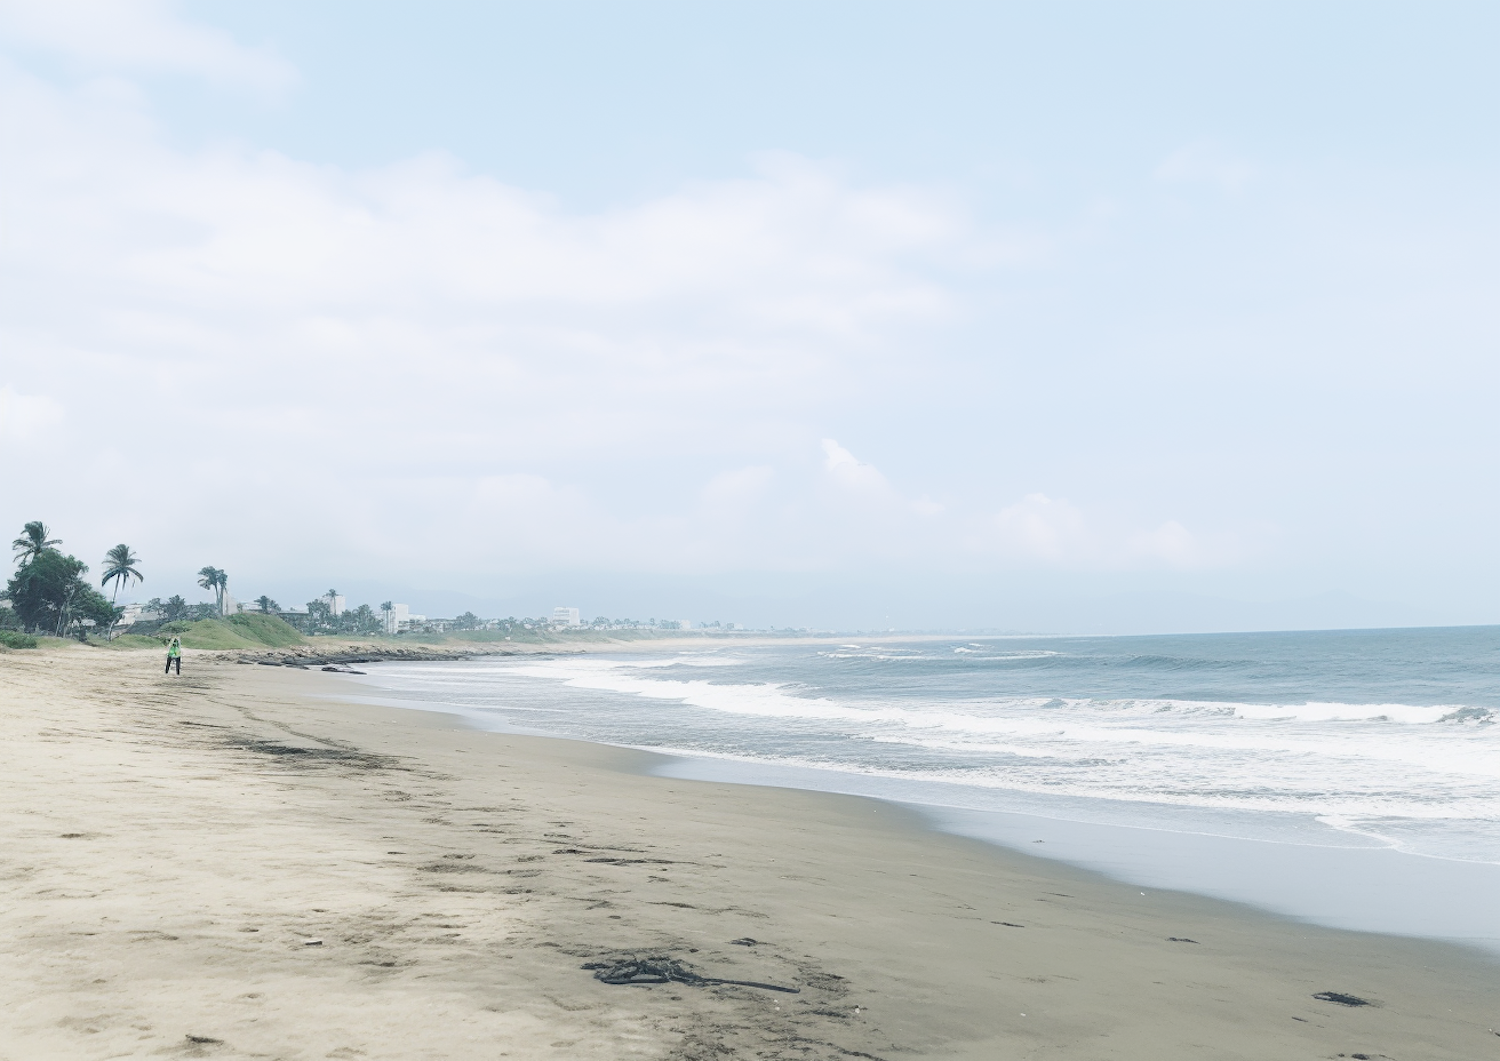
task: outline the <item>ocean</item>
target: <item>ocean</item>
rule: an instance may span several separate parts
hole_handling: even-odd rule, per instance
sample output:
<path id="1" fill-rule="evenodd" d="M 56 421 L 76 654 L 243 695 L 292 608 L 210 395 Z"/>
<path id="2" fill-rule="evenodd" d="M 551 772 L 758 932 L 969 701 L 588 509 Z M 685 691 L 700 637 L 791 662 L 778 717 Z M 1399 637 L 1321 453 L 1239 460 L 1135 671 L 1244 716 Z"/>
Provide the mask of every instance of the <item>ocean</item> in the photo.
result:
<path id="1" fill-rule="evenodd" d="M 670 757 L 659 773 L 867 794 L 922 807 L 939 826 L 1102 870 L 1129 882 L 1207 892 L 1332 925 L 1483 941 L 1500 941 L 1500 920 L 1491 912 L 1464 914 L 1452 904 L 1493 906 L 1500 870 L 1500 627 L 1125 637 L 965 637 L 754 645 L 712 640 L 690 650 L 376 665 L 363 680 L 381 700 L 456 712 L 485 727 L 550 734 L 656 751 Z"/>

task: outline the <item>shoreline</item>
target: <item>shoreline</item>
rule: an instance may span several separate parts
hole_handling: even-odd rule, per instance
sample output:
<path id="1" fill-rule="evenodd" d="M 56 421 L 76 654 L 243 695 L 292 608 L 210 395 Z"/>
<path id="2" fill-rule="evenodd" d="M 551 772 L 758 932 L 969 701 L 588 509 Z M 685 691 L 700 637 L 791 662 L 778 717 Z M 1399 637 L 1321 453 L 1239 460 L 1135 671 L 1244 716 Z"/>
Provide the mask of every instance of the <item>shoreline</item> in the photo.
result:
<path id="1" fill-rule="evenodd" d="M 483 731 L 578 739 L 659 756 L 649 773 L 659 777 L 863 796 L 906 807 L 926 819 L 932 828 L 1101 873 L 1117 881 L 1245 903 L 1274 915 L 1327 927 L 1444 941 L 1500 955 L 1500 910 L 1489 900 L 1500 891 L 1500 864 L 1403 849 L 1360 833 L 1341 831 L 1306 814 L 1212 808 L 1007 789 L 782 760 L 767 760 L 585 735 L 524 723 L 527 715 L 465 702 L 430 701 L 383 685 L 376 667 L 359 684 L 361 702 L 454 714 Z"/>
<path id="2" fill-rule="evenodd" d="M 1472 948 L 1500 961 L 1500 914 L 1492 900 L 1500 891 L 1500 865 L 1409 852 L 1384 846 L 1306 841 L 1129 821 L 1107 821 L 1035 800 L 1026 808 L 968 805 L 938 782 L 913 781 L 827 769 L 660 752 L 670 761 L 654 769 L 655 776 L 861 796 L 912 809 L 935 831 L 962 836 L 1100 874 L 1124 884 L 1175 891 L 1246 905 L 1274 916 L 1335 929 L 1417 938 Z"/>
<path id="3" fill-rule="evenodd" d="M 1106 820 L 1079 809 L 1089 797 L 1049 798 L 1025 792 L 1027 806 L 977 806 L 960 798 L 975 793 L 999 805 L 1016 793 L 922 780 L 593 740 L 508 723 L 496 724 L 489 715 L 442 703 L 428 707 L 361 683 L 357 694 L 330 697 L 373 706 L 430 713 L 452 718 L 477 731 L 578 742 L 639 754 L 643 776 L 857 797 L 908 810 L 930 831 L 968 838 L 1070 867 L 1097 872 L 1119 883 L 1245 904 L 1269 915 L 1328 928 L 1414 938 L 1472 948 L 1500 960 L 1500 913 L 1489 900 L 1500 891 L 1500 865 L 1419 854 L 1374 844 L 1324 842 L 1190 827 L 1185 814 L 1176 823 Z M 1345 839 L 1330 827 L 1324 827 L 1332 839 Z M 1421 904 L 1410 903 L 1410 895 L 1423 895 Z M 1175 813 L 1194 808 L 1165 807 Z"/>
<path id="4" fill-rule="evenodd" d="M 6 815 L 4 991 L 15 1031 L 0 1057 L 101 1057 L 163 1052 L 210 1057 L 881 1057 L 1230 1058 L 1355 1055 L 1465 1059 L 1494 1052 L 1495 964 L 1458 946 L 1311 927 L 1196 895 L 1140 890 L 1088 871 L 931 830 L 914 813 L 866 798 L 645 776 L 640 754 L 578 741 L 481 732 L 438 713 L 329 700 L 348 684 L 293 669 L 238 666 L 195 653 L 182 680 L 159 675 L 157 653 L 76 651 L 0 655 L 0 720 L 15 763 Z M 672 957 L 707 976 L 798 988 L 798 995 L 737 986 L 603 984 L 580 966 L 626 955 Z"/>

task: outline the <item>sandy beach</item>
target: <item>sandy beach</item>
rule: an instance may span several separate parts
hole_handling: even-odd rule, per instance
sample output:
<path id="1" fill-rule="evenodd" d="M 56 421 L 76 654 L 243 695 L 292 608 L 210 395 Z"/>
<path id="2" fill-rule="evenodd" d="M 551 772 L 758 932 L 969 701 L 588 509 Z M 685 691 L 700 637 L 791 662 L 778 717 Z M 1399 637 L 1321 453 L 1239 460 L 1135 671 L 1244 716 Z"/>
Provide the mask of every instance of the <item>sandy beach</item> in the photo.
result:
<path id="1" fill-rule="evenodd" d="M 230 653 L 187 653 L 182 678 L 162 676 L 159 653 L 74 647 L 0 653 L 0 727 L 5 763 L 0 1058 L 545 1058 L 822 1059 L 859 1058 L 1276 1059 L 1312 1058 L 1473 1059 L 1500 1057 L 1500 966 L 1481 953 L 1443 944 L 1314 928 L 1202 897 L 1141 889 L 1052 862 L 929 831 L 901 808 L 867 799 L 646 777 L 649 756 L 590 744 L 477 732 L 446 716 L 352 703 L 359 690 L 337 674 L 237 664 Z M 691 982 L 615 985 L 584 966 L 618 967 L 631 958 L 679 971 Z"/>

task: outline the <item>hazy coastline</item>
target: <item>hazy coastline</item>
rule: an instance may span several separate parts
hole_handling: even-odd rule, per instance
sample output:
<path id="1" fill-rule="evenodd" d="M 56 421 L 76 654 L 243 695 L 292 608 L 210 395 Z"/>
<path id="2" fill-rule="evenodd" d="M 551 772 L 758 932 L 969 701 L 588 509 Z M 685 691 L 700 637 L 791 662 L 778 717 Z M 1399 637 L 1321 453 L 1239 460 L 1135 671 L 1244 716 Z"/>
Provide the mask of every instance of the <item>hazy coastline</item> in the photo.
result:
<path id="1" fill-rule="evenodd" d="M 232 663 L 230 655 L 190 654 L 183 679 L 161 677 L 153 654 L 77 648 L 1 655 L 5 735 L 16 764 L 8 807 L 6 992 L 11 1002 L 15 1056 L 101 1057 L 172 1049 L 195 1056 L 411 1057 L 411 1043 L 446 1057 L 922 1056 L 1237 1057 L 1351 1054 L 1469 1058 L 1488 1049 L 1494 963 L 1462 948 L 1300 925 L 1192 895 L 1139 890 L 1087 872 L 934 832 L 902 809 L 857 798 L 646 777 L 638 754 L 581 743 L 481 733 L 439 715 L 341 702 L 349 677 Z M 610 987 L 580 966 L 627 955 L 671 957 L 706 975 L 798 988 L 796 995 L 732 986 Z"/>

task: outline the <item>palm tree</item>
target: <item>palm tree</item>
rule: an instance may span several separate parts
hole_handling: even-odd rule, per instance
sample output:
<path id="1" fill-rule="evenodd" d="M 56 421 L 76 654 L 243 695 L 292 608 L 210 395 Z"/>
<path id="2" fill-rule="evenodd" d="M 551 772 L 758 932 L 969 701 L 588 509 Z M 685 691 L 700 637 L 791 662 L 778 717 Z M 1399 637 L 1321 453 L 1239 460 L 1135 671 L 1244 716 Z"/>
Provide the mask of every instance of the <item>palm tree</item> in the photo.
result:
<path id="1" fill-rule="evenodd" d="M 222 617 L 224 610 L 224 591 L 227 587 L 227 572 L 212 566 L 206 566 L 198 572 L 200 577 L 197 584 L 201 587 L 213 591 L 215 595 L 217 607 Z"/>
<path id="2" fill-rule="evenodd" d="M 381 610 L 384 614 L 384 627 L 387 634 L 391 633 L 391 614 L 394 609 L 393 602 L 388 600 L 380 605 Z"/>
<path id="3" fill-rule="evenodd" d="M 31 521 L 24 525 L 22 536 L 13 541 L 13 548 L 20 566 L 24 566 L 51 547 L 62 544 L 61 539 L 49 539 L 50 529 L 40 521 Z"/>
<path id="4" fill-rule="evenodd" d="M 254 601 L 262 613 L 268 613 L 272 610 L 277 607 L 276 602 L 267 596 L 263 595 Z"/>
<path id="5" fill-rule="evenodd" d="M 197 584 L 201 587 L 214 592 L 217 600 L 218 569 L 210 565 L 203 568 L 198 572 L 199 578 Z"/>
<path id="6" fill-rule="evenodd" d="M 143 577 L 134 565 L 139 561 L 126 544 L 120 544 L 107 551 L 104 561 L 106 570 L 101 580 L 101 588 L 111 581 L 115 583 L 111 604 L 116 604 L 119 590 L 123 584 L 128 585 L 132 579 L 137 582 L 143 581 Z M 112 621 L 107 637 L 111 640 L 114 626 Z"/>
<path id="7" fill-rule="evenodd" d="M 139 558 L 133 554 L 127 545 L 120 544 L 108 550 L 103 561 L 106 565 L 106 569 L 101 580 L 101 588 L 113 581 L 115 585 L 111 602 L 116 604 L 119 590 L 124 585 L 129 585 L 130 581 L 143 582 L 143 577 L 135 566 L 139 562 Z"/>

